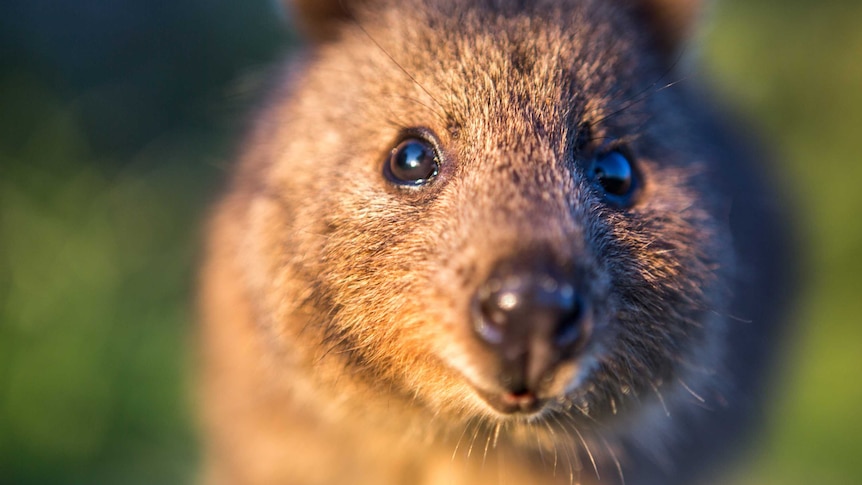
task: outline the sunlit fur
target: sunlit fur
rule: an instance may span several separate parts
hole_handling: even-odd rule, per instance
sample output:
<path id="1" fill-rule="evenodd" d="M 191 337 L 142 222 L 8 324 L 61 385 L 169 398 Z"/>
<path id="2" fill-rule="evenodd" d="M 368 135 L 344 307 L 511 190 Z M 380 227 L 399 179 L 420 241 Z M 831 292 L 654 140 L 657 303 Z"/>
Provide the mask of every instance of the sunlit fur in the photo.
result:
<path id="1" fill-rule="evenodd" d="M 207 484 L 288 484 L 679 483 L 738 443 L 737 432 L 747 426 L 776 314 L 783 254 L 770 196 L 740 139 L 734 138 L 674 67 L 675 54 L 652 35 L 662 27 L 627 0 L 530 1 L 380 1 L 350 6 L 355 15 L 328 24 L 338 36 L 315 45 L 283 69 L 246 142 L 228 190 L 214 214 L 202 282 L 203 393 Z M 471 332 L 469 301 L 497 261 L 535 249 L 576 268 L 595 325 L 586 349 L 554 374 L 552 403 L 536 415 L 503 415 L 487 405 L 476 389 L 497 391 L 495 360 Z M 405 189 L 387 182 L 381 167 L 404 130 L 417 126 L 435 133 L 441 152 L 440 174 L 423 187 Z M 613 207 L 584 171 L 593 153 L 612 143 L 625 144 L 644 180 L 632 207 Z"/>

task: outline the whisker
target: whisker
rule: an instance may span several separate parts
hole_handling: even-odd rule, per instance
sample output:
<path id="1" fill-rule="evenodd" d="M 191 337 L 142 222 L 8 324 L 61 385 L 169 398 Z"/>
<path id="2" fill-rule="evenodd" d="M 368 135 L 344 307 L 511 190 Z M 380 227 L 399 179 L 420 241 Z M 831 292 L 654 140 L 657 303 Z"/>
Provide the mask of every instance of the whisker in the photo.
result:
<path id="1" fill-rule="evenodd" d="M 351 17 L 355 25 L 367 36 L 370 41 L 400 69 L 404 74 L 424 92 L 442 109 L 445 111 L 444 106 L 409 72 L 372 36 L 370 34 L 358 20 L 353 17 Z M 342 7 L 344 9 L 343 4 Z"/>
<path id="2" fill-rule="evenodd" d="M 467 456 L 468 460 L 471 456 L 475 441 L 478 435 L 481 424 L 481 423 L 477 422 L 469 448 L 468 449 Z"/>
<path id="3" fill-rule="evenodd" d="M 686 391 L 701 403 L 706 403 L 706 400 L 698 394 L 690 387 L 680 378 L 676 379 L 683 387 Z"/>
<path id="4" fill-rule="evenodd" d="M 492 437 L 492 434 L 490 430 L 487 430 L 487 436 L 483 454 L 482 463 L 482 469 L 484 470 L 485 465 L 490 445 Z"/>
<path id="5" fill-rule="evenodd" d="M 453 452 L 451 461 L 453 462 L 456 456 L 461 442 L 467 431 L 475 418 L 471 417 L 465 424 L 464 428 L 456 443 L 455 447 Z"/>
<path id="6" fill-rule="evenodd" d="M 546 420 L 544 423 L 552 437 L 553 449 L 554 453 L 553 470 L 553 476 L 556 477 L 556 472 L 558 460 L 558 455 L 556 435 L 553 430 L 549 423 Z"/>
<path id="7" fill-rule="evenodd" d="M 534 432 L 536 439 L 538 449 L 543 466 L 545 466 L 546 462 L 542 445 L 538 431 L 536 428 L 531 428 Z"/>
<path id="8" fill-rule="evenodd" d="M 574 485 L 573 455 L 575 451 L 573 446 L 565 446 L 572 444 L 567 439 L 563 444 L 564 447 L 563 450 L 565 454 L 569 472 L 570 485 Z M 556 414 L 552 414 L 552 417 L 562 430 L 567 428 Z M 555 454 L 558 446 L 558 443 L 555 439 Z"/>
<path id="9" fill-rule="evenodd" d="M 419 99 L 407 96 L 401 96 L 401 98 L 415 103 L 425 108 L 432 113 L 438 117 L 441 121 L 446 122 L 448 118 L 442 114 L 438 111 L 432 108 L 425 103 L 420 100 Z"/>
<path id="10" fill-rule="evenodd" d="M 600 482 L 601 479 L 597 464 L 593 454 L 590 448 L 579 429 L 574 421 L 571 421 L 569 427 L 575 432 L 584 448 L 587 455 L 590 460 L 597 478 Z"/>
<path id="11" fill-rule="evenodd" d="M 608 120 L 626 111 L 632 107 L 648 99 L 655 94 L 669 88 L 674 86 L 687 79 L 687 77 L 683 77 L 674 81 L 668 83 L 658 89 L 654 89 L 658 84 L 676 68 L 684 53 L 681 52 L 675 61 L 652 83 L 649 86 L 627 98 L 619 100 L 623 105 L 616 110 L 598 119 L 591 122 L 591 124 L 598 124 Z"/>
<path id="12" fill-rule="evenodd" d="M 657 396 L 666 415 L 669 418 L 671 414 L 667 406 L 664 398 L 662 394 L 659 389 L 654 382 L 650 381 L 650 385 Z"/>
<path id="13" fill-rule="evenodd" d="M 603 436 L 599 435 L 599 438 L 603 443 L 605 447 L 612 459 L 614 463 L 618 473 L 620 479 L 621 485 L 625 485 L 625 479 L 622 467 L 619 458 L 614 450 Z"/>

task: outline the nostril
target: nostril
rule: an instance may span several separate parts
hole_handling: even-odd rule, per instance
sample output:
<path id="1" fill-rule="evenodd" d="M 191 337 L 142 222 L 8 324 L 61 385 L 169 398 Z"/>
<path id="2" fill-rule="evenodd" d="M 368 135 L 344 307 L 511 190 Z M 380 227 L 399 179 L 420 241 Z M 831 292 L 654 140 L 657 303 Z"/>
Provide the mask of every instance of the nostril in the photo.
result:
<path id="1" fill-rule="evenodd" d="M 502 344 L 505 335 L 510 324 L 522 304 L 524 296 L 520 277 L 511 277 L 505 279 L 493 278 L 487 281 L 480 289 L 474 302 L 474 310 L 477 314 L 474 319 L 476 331 L 486 342 L 497 345 Z"/>
<path id="2" fill-rule="evenodd" d="M 584 315 L 584 305 L 579 294 L 575 290 L 572 284 L 566 281 L 561 281 L 551 276 L 545 275 L 537 280 L 538 282 L 534 290 L 535 296 L 531 311 L 538 318 L 543 318 L 548 326 L 549 337 L 555 347 L 564 350 L 576 343 L 581 335 L 581 326 Z"/>
<path id="3" fill-rule="evenodd" d="M 553 334 L 554 344 L 560 348 L 567 348 L 575 344 L 582 334 L 582 321 L 584 317 L 583 304 L 580 298 L 572 293 L 572 297 L 567 299 L 565 305 L 561 305 L 560 312 L 560 316 Z"/>

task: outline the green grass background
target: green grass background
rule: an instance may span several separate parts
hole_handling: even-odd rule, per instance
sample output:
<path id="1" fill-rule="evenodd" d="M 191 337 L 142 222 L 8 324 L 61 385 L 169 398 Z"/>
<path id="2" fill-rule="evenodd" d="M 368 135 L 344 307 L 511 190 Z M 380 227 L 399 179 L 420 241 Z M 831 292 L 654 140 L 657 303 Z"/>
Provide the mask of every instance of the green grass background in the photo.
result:
<path id="1" fill-rule="evenodd" d="M 7 64 L 0 73 L 0 484 L 163 484 L 191 482 L 198 456 L 189 397 L 189 334 L 193 323 L 192 298 L 201 217 L 217 188 L 230 152 L 230 134 L 238 131 L 235 114 L 248 104 L 234 96 L 242 73 L 273 58 L 289 35 L 279 34 L 270 25 L 244 47 L 225 53 L 218 70 L 204 87 L 176 91 L 165 112 L 194 98 L 196 107 L 165 127 L 153 122 L 137 132 L 135 104 L 112 104 L 117 87 L 109 81 L 69 87 L 52 77 L 50 66 L 24 61 Z M 783 376 L 760 448 L 734 480 L 740 484 L 859 485 L 862 481 L 862 301 L 859 282 L 862 271 L 862 173 L 859 144 L 862 139 L 862 2 L 824 1 L 733 0 L 719 3 L 703 44 L 706 77 L 756 123 L 779 155 L 776 178 L 787 182 L 796 198 L 799 224 L 807 241 L 808 272 L 796 316 L 798 325 L 783 366 Z M 93 108 L 107 103 L 110 122 L 94 123 Z M 238 23 L 236 38 L 252 37 L 254 22 Z M 112 137 L 118 123 L 134 136 L 117 142 Z M 200 79 L 178 73 L 176 83 Z"/>

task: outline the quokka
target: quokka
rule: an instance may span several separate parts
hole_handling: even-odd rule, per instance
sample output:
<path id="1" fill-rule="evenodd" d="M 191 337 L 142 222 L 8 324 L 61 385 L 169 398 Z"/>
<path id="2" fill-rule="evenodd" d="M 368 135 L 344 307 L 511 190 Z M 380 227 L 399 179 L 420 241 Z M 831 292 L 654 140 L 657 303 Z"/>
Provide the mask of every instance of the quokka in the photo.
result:
<path id="1" fill-rule="evenodd" d="M 793 260 L 775 178 L 739 129 L 679 67 L 682 48 L 701 6 L 695 0 L 316 0 L 289 5 L 310 46 L 279 70 L 211 221 L 201 292 L 202 393 L 205 457 L 204 482 L 210 484 L 678 484 L 704 479 L 742 446 L 761 413 L 767 374 L 780 333 Z"/>

